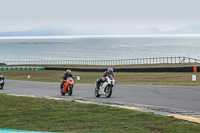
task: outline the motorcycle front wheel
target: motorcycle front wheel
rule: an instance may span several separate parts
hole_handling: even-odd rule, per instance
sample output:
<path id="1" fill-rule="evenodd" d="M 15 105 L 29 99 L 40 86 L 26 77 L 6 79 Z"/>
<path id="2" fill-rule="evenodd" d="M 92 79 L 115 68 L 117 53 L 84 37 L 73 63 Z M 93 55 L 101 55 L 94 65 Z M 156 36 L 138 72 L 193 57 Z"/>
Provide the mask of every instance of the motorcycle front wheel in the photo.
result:
<path id="1" fill-rule="evenodd" d="M 1 85 L 0 89 L 3 89 L 3 85 Z"/>
<path id="2" fill-rule="evenodd" d="M 94 93 L 96 97 L 100 97 L 100 95 L 96 89 L 95 89 Z"/>
<path id="3" fill-rule="evenodd" d="M 65 95 L 66 94 L 62 92 L 62 91 L 61 89 L 61 95 Z"/>
<path id="4" fill-rule="evenodd" d="M 66 94 L 62 92 L 63 88 L 62 83 L 60 87 L 61 95 L 64 96 Z"/>
<path id="5" fill-rule="evenodd" d="M 73 95 L 72 94 L 72 87 L 69 87 L 68 92 L 69 96 Z"/>
<path id="6" fill-rule="evenodd" d="M 106 98 L 109 98 L 112 94 L 112 86 L 107 86 L 106 89 L 105 94 Z"/>

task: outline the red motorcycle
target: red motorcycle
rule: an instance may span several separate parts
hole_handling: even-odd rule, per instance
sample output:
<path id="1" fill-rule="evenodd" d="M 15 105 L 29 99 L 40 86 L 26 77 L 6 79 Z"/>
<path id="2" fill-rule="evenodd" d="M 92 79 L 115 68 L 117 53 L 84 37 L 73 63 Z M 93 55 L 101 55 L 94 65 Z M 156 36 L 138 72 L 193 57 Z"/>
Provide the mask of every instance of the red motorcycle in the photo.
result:
<path id="1" fill-rule="evenodd" d="M 72 77 L 68 77 L 64 82 L 64 83 L 61 90 L 61 94 L 63 95 L 68 94 L 70 96 L 71 96 L 73 91 L 74 85 L 74 79 Z M 62 83 L 62 80 L 61 81 Z"/>

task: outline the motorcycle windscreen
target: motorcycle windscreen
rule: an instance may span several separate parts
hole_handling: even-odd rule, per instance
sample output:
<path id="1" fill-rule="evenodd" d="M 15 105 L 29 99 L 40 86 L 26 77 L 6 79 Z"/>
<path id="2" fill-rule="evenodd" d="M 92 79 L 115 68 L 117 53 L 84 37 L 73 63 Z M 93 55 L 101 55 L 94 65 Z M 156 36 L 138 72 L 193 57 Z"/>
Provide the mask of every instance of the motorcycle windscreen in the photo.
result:
<path id="1" fill-rule="evenodd" d="M 110 75 L 107 76 L 112 80 L 113 80 L 113 75 L 110 74 Z"/>
<path id="2" fill-rule="evenodd" d="M 73 78 L 70 77 L 66 78 L 70 81 L 73 81 Z"/>

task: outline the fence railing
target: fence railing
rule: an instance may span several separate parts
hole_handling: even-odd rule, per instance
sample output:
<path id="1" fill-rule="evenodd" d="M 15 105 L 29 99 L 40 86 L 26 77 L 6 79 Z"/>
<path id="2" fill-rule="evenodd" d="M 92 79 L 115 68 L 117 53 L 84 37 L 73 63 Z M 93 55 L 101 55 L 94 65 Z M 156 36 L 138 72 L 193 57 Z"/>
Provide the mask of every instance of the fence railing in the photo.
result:
<path id="1" fill-rule="evenodd" d="M 160 57 L 156 58 L 145 58 L 131 59 L 127 59 L 109 60 L 41 60 L 23 61 L 0 61 L 0 64 L 13 65 L 101 65 L 105 66 L 120 65 L 130 65 L 147 64 L 155 64 L 172 63 L 200 63 L 200 60 L 198 59 L 191 58 L 187 57 Z"/>

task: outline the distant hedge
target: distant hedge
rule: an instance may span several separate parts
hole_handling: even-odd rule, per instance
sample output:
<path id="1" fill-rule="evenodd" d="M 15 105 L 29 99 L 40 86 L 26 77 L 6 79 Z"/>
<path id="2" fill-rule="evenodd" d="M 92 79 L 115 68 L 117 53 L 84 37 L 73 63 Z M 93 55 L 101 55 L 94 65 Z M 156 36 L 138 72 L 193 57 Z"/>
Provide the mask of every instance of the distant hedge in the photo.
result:
<path id="1" fill-rule="evenodd" d="M 7 65 L 4 63 L 0 63 L 0 65 Z"/>

